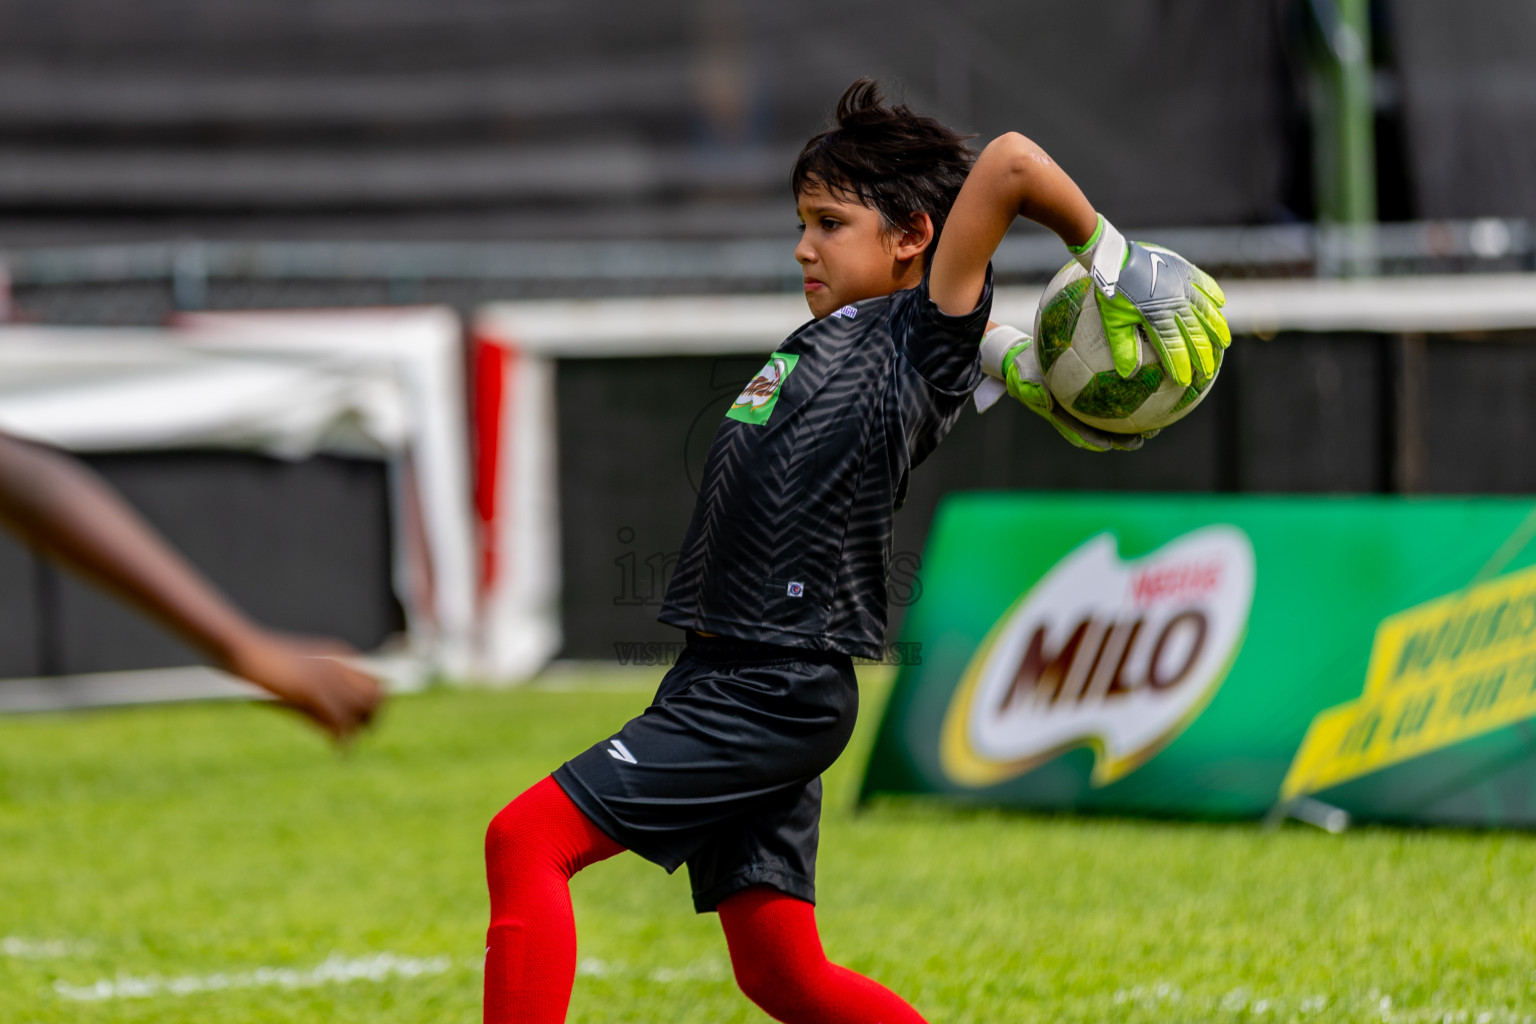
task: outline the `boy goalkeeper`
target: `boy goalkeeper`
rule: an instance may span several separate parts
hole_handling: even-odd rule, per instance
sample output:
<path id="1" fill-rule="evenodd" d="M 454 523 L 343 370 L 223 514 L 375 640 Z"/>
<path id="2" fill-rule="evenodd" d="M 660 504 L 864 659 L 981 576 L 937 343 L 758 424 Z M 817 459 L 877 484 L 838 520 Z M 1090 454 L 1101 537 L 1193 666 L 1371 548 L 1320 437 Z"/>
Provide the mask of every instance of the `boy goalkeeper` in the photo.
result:
<path id="1" fill-rule="evenodd" d="M 1092 271 L 1102 306 L 1120 310 L 1134 346 L 1136 325 L 1157 337 L 1164 364 L 1177 380 L 1213 366 L 1211 346 L 1228 340 L 1214 284 L 1174 254 L 1159 249 L 1148 280 L 1146 249 L 1123 240 L 1040 148 L 1018 134 L 1002 135 L 974 159 L 960 136 L 937 122 L 884 102 L 875 83 L 860 79 L 839 100 L 836 125 L 805 145 L 791 179 L 804 234 L 795 250 L 813 320 L 790 335 L 739 397 L 714 436 L 697 502 L 659 618 L 686 631 L 687 646 L 647 711 L 525 792 L 494 817 L 485 842 L 491 903 L 485 986 L 486 1021 L 551 1024 L 565 1019 L 577 962 L 568 880 L 579 869 L 629 849 L 671 871 L 686 863 L 698 912 L 718 911 L 738 984 L 768 1015 L 791 1024 L 912 1024 L 923 1019 L 903 999 L 871 980 L 826 961 L 812 910 L 822 773 L 851 736 L 858 699 L 850 656 L 880 657 L 893 512 L 905 498 L 910 473 L 944 437 L 988 370 L 1007 390 L 1085 448 L 1135 447 L 1141 438 L 1099 434 L 1052 407 L 1027 338 L 1009 329 L 987 331 L 991 294 L 989 258 L 1016 216 L 1028 217 L 1057 233 Z"/>

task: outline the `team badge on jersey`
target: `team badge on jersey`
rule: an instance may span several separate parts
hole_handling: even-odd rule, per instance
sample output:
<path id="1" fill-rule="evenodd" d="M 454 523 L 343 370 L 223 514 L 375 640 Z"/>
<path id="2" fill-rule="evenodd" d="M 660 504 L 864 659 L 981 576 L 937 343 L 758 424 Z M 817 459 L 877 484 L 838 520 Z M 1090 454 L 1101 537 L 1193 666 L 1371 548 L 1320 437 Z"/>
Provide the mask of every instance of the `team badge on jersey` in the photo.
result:
<path id="1" fill-rule="evenodd" d="M 769 420 L 784 382 L 796 366 L 798 354 L 774 353 L 764 367 L 744 389 L 727 413 L 728 417 L 745 423 L 764 424 Z"/>

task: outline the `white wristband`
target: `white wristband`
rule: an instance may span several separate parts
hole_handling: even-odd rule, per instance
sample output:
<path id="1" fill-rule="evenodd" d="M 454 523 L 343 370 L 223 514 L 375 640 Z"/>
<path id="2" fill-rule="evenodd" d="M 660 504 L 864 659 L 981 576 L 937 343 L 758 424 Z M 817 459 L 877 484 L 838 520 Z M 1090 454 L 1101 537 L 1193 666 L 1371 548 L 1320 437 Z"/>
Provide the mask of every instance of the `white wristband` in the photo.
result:
<path id="1" fill-rule="evenodd" d="M 973 401 L 978 413 L 984 413 L 1007 393 L 1003 361 L 1009 349 L 1028 336 L 1024 332 L 1007 325 L 998 325 L 985 333 L 980 346 L 980 356 L 985 377 L 973 394 Z"/>
<path id="2" fill-rule="evenodd" d="M 985 333 L 980 345 L 981 360 L 984 373 L 991 377 L 1001 380 L 1005 379 L 1003 361 L 1008 350 L 1027 337 L 1024 332 L 1007 325 L 998 325 Z"/>
<path id="3" fill-rule="evenodd" d="M 1126 238 L 1101 214 L 1098 235 L 1093 243 L 1080 252 L 1074 254 L 1074 258 L 1091 274 L 1098 289 L 1109 299 L 1116 295 L 1119 274 L 1125 262 L 1128 250 Z"/>

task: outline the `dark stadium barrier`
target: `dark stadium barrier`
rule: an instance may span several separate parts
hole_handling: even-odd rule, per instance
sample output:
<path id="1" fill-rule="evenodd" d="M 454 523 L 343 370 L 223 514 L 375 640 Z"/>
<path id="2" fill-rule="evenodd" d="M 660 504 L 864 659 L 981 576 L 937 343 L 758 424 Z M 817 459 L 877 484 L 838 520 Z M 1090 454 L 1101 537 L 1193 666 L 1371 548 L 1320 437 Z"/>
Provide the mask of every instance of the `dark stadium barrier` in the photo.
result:
<path id="1" fill-rule="evenodd" d="M 943 495 L 974 490 L 1187 493 L 1536 493 L 1536 464 L 1522 456 L 1525 439 L 1536 434 L 1536 411 L 1526 399 L 1536 381 L 1536 335 L 1488 320 L 1502 301 L 1478 277 L 1437 279 L 1454 288 L 1485 288 L 1454 308 L 1464 327 L 1429 333 L 1363 329 L 1353 320 L 1333 330 L 1314 318 L 1304 331 L 1280 329 L 1289 320 L 1305 319 L 1309 300 L 1259 282 L 1232 290 L 1239 331 L 1219 384 L 1199 410 L 1137 454 L 1089 455 L 1070 448 L 1033 416 L 1006 404 L 981 417 L 968 410 L 938 452 L 914 473 L 907 505 L 897 516 L 889 592 L 892 637 L 923 588 L 922 544 Z M 749 297 L 490 307 L 514 325 L 532 309 L 547 321 L 555 308 L 576 313 L 565 340 L 542 352 L 551 372 L 513 385 L 506 398 L 514 415 L 528 412 L 529 388 L 549 387 L 547 428 L 537 407 L 529 421 L 557 456 L 558 539 L 535 532 L 527 543 L 558 545 L 559 607 L 565 657 L 626 661 L 666 659 L 675 650 L 676 633 L 654 619 L 694 498 L 694 483 L 715 424 L 763 355 L 805 315 L 795 297 Z M 170 664 L 186 656 L 170 642 L 59 579 L 12 545 L 0 547 L 0 675 Z M 358 585 L 333 601 L 271 608 L 250 556 L 220 550 L 210 536 L 214 522 L 191 510 L 217 498 L 186 467 L 212 455 L 110 456 L 102 463 L 152 515 L 164 518 L 171 537 L 206 553 L 208 571 L 286 627 L 337 631 L 362 643 L 376 638 L 393 599 L 369 583 L 390 577 L 386 560 L 366 570 L 339 563 L 316 595 Z M 309 516 L 378 517 L 375 475 L 345 460 L 297 469 L 243 455 L 202 475 L 228 474 L 235 489 L 271 481 L 273 508 L 252 500 L 251 522 L 286 522 L 290 500 Z M 321 522 L 291 524 L 318 566 L 362 556 L 349 547 L 326 544 Z M 606 310 L 629 328 L 647 323 L 653 341 L 603 339 Z M 1006 318 L 1027 319 L 1028 295 L 1008 292 Z M 186 508 L 155 509 L 162 490 L 184 496 Z M 659 325 L 632 311 L 651 302 L 668 311 Z M 1322 295 L 1335 285 L 1294 282 L 1286 286 Z M 1258 293 L 1269 293 L 1274 307 L 1256 322 Z M 512 467 L 526 465 L 527 453 L 507 447 Z M 516 494 L 537 486 L 509 477 Z"/>

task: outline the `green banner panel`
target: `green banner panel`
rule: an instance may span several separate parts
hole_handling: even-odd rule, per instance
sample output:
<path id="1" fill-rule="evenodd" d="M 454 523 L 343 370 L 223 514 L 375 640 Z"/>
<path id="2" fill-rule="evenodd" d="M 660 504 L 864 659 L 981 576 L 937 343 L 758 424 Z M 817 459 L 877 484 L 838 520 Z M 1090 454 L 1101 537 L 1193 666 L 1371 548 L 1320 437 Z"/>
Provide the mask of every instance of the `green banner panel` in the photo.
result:
<path id="1" fill-rule="evenodd" d="M 1318 800 L 1367 820 L 1536 825 L 1536 571 L 1528 542 L 1536 526 L 1536 504 L 1529 499 L 1204 497 L 966 494 L 949 498 L 938 512 L 922 561 L 922 597 L 908 612 L 902 635 L 903 662 L 871 756 L 862 793 L 938 793 L 971 802 L 1032 808 L 1217 818 L 1255 817 L 1299 800 Z"/>

